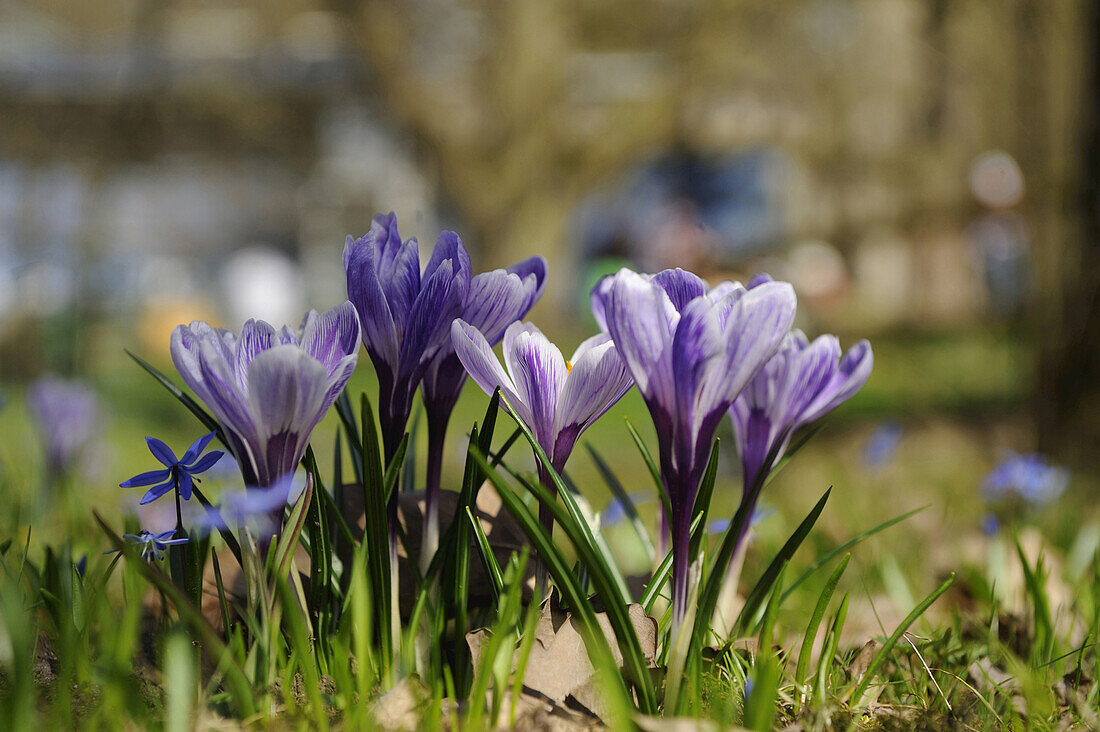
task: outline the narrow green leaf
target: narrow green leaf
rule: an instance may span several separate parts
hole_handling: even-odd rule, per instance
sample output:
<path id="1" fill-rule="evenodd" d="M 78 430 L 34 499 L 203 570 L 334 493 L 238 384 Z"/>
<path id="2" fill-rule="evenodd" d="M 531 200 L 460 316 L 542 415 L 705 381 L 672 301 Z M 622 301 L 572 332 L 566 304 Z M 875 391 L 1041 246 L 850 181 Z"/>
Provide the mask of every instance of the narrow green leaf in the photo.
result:
<path id="1" fill-rule="evenodd" d="M 926 509 L 927 505 L 907 512 L 881 523 L 874 527 L 856 535 L 841 545 L 817 558 L 786 590 L 784 600 L 819 568 L 866 539 Z"/>
<path id="2" fill-rule="evenodd" d="M 825 505 L 831 492 L 830 487 L 788 539 L 758 581 L 749 595 L 734 625 L 734 637 L 748 629 L 756 621 L 756 613 L 771 589 L 783 564 L 789 560 L 801 545 L 813 527 Z M 725 564 L 715 568 L 714 573 L 720 568 L 724 572 Z"/>
<path id="3" fill-rule="evenodd" d="M 617 501 L 622 507 L 638 538 L 646 555 L 648 564 L 652 565 L 655 558 L 655 549 L 649 534 L 640 516 L 634 503 L 618 479 L 603 458 L 590 443 L 586 442 L 585 447 L 605 482 Z"/>
<path id="4" fill-rule="evenodd" d="M 795 674 L 795 685 L 802 688 L 808 673 L 813 644 L 829 602 L 841 577 L 849 563 L 851 556 L 850 552 L 844 557 L 830 576 L 818 599 L 817 603 L 808 623 L 800 651 Z"/>
<path id="5" fill-rule="evenodd" d="M 753 669 L 751 692 L 745 702 L 742 726 L 747 729 L 765 732 L 772 729 L 776 710 L 776 702 L 781 673 L 778 660 L 772 653 L 761 653 Z"/>
<path id="6" fill-rule="evenodd" d="M 659 469 L 644 441 L 636 429 L 627 418 L 625 421 L 629 433 L 644 461 L 654 482 L 658 495 L 661 499 L 666 516 L 672 516 L 671 504 L 669 499 L 665 492 Z"/>
<path id="7" fill-rule="evenodd" d="M 840 637 L 846 618 L 849 601 L 849 594 L 845 593 L 826 634 L 821 655 L 819 659 L 815 683 L 814 696 L 820 708 L 824 708 L 826 703 L 826 694 Z"/>
<path id="8" fill-rule="evenodd" d="M 397 599 L 391 597 L 391 569 L 389 555 L 388 513 L 378 435 L 373 409 L 367 396 L 365 392 L 361 396 L 361 420 L 362 438 L 361 463 L 363 482 L 365 519 L 364 534 L 364 545 L 371 560 L 367 563 L 370 579 L 370 596 L 374 603 L 372 618 L 376 625 L 382 673 L 387 680 L 387 684 L 392 683 L 391 675 L 394 657 L 394 640 L 391 625 L 391 603 Z"/>
<path id="9" fill-rule="evenodd" d="M 490 588 L 495 606 L 499 605 L 504 589 L 503 575 L 488 540 L 480 523 L 469 506 L 465 506 L 465 513 L 473 530 L 480 558 L 489 580 Z"/>

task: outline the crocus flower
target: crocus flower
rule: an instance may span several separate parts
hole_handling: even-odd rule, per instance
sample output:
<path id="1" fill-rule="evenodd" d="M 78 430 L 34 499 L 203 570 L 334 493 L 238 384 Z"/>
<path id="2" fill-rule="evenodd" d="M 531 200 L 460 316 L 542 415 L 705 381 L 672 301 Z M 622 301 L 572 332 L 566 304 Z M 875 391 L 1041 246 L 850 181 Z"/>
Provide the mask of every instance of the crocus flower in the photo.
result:
<path id="1" fill-rule="evenodd" d="M 189 500 L 192 493 L 194 476 L 209 469 L 225 454 L 216 450 L 199 457 L 216 433 L 212 432 L 195 441 L 184 454 L 182 458 L 177 458 L 173 452 L 164 442 L 152 437 L 146 437 L 149 450 L 165 468 L 139 474 L 119 484 L 122 488 L 153 486 L 141 499 L 140 505 L 149 504 L 176 486 L 182 500 Z"/>
<path id="2" fill-rule="evenodd" d="M 349 301 L 322 314 L 310 311 L 297 333 L 285 326 L 278 331 L 266 322 L 250 320 L 244 324 L 239 337 L 231 331 L 213 328 L 203 321 L 177 327 L 171 337 L 171 356 L 182 378 L 213 413 L 225 430 L 229 446 L 239 465 L 246 485 L 265 490 L 282 476 L 295 470 L 305 451 L 313 429 L 330 408 L 352 374 L 356 364 L 360 342 L 359 324 L 353 305 Z"/>
<path id="3" fill-rule="evenodd" d="M 445 436 L 450 416 L 468 376 L 448 337 L 431 360 L 424 375 L 422 393 L 427 415 L 428 447 L 425 493 L 425 524 L 421 558 L 422 570 L 426 570 L 438 545 L 439 527 L 439 496 Z M 497 269 L 474 276 L 461 312 L 461 319 L 481 332 L 491 347 L 499 342 L 508 326 L 523 318 L 540 297 L 545 286 L 547 267 L 545 259 L 535 256 L 505 269 Z"/>
<path id="4" fill-rule="evenodd" d="M 92 437 L 98 420 L 98 399 L 92 390 L 82 382 L 65 380 L 54 376 L 44 376 L 35 381 L 28 390 L 27 399 L 28 406 L 36 421 L 45 447 L 48 470 L 54 474 L 67 472 L 82 450 Z"/>
<path id="5" fill-rule="evenodd" d="M 425 270 L 421 274 L 417 241 L 413 238 L 402 243 L 397 227 L 396 216 L 392 213 L 376 216 L 368 233 L 360 239 L 347 238 L 343 256 L 349 298 L 359 315 L 363 343 L 374 365 L 379 383 L 379 416 L 386 462 L 392 458 L 402 437 L 411 410 L 413 396 L 437 353 L 448 341 L 452 321 L 463 314 L 471 286 L 471 268 L 468 255 L 457 233 L 446 231 L 441 233 Z"/>
<path id="6" fill-rule="evenodd" d="M 611 336 L 650 411 L 657 433 L 662 482 L 671 506 L 673 565 L 672 586 L 674 631 L 678 631 L 687 615 L 691 511 L 719 422 L 741 391 L 778 347 L 793 322 L 796 300 L 790 284 L 770 282 L 748 290 L 738 283 L 724 282 L 711 289 L 697 276 L 676 268 L 649 277 L 624 269 L 599 284 L 593 294 L 594 314 Z"/>
<path id="7" fill-rule="evenodd" d="M 156 534 L 144 530 L 139 534 L 124 534 L 124 539 L 129 543 L 140 548 L 141 557 L 148 561 L 163 559 L 163 554 L 169 546 L 184 544 L 188 542 L 189 538 L 185 536 L 177 539 L 172 539 L 177 530 L 174 529 Z M 118 547 L 104 553 L 110 553 L 119 552 Z"/>
<path id="8" fill-rule="evenodd" d="M 853 346 L 842 356 L 838 340 L 832 335 L 822 335 L 810 343 L 801 331 L 796 330 L 786 335 L 780 347 L 748 385 L 729 409 L 742 462 L 744 488 L 742 501 L 754 502 L 764 479 L 785 450 L 794 431 L 820 418 L 854 395 L 866 382 L 872 370 L 873 358 L 869 343 L 864 339 Z"/>
<path id="9" fill-rule="evenodd" d="M 633 381 L 608 334 L 600 334 L 584 340 L 567 363 L 560 352 L 537 327 L 529 323 L 512 323 L 503 335 L 503 349 L 507 372 L 502 368 L 486 338 L 480 331 L 460 319 L 452 325 L 452 341 L 459 359 L 475 382 L 488 394 L 499 388 L 515 412 L 514 416 L 528 427 L 549 458 L 553 469 L 561 472 L 579 436 L 629 390 Z M 553 494 L 555 490 L 545 466 L 539 463 L 542 484 Z M 549 528 L 551 519 L 548 508 L 540 509 L 544 525 Z"/>

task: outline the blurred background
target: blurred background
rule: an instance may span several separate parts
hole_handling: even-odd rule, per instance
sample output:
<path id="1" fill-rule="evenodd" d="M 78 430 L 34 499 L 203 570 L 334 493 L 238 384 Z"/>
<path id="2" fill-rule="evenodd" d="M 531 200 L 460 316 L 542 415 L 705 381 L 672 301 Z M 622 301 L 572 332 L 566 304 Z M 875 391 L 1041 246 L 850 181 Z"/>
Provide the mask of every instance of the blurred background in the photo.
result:
<path id="1" fill-rule="evenodd" d="M 78 382 L 95 394 L 92 427 L 70 466 L 69 519 L 57 505 L 20 515 L 87 526 L 90 505 L 118 506 L 118 482 L 151 466 L 141 437 L 156 433 L 182 449 L 199 434 L 196 423 L 122 353 L 127 347 L 167 371 L 168 334 L 176 324 L 200 318 L 236 329 L 249 316 L 296 324 L 306 308 L 328 308 L 345 298 L 341 253 L 346 234 L 362 235 L 376 212 L 396 210 L 403 235 L 419 237 L 425 253 L 442 227 L 459 231 L 479 271 L 541 252 L 552 265 L 548 293 L 530 317 L 567 348 L 595 329 L 587 312 L 588 290 L 598 277 L 625 264 L 647 270 L 682 265 L 716 281 L 765 271 L 795 284 L 803 330 L 872 340 L 877 364 L 871 381 L 778 481 L 771 500 L 796 519 L 830 483 L 845 497 L 825 535 L 865 527 L 925 503 L 911 545 L 950 565 L 958 538 L 979 533 L 984 515 L 981 477 L 1009 453 L 1039 451 L 1071 469 L 1070 493 L 1045 518 L 1063 536 L 1093 516 L 1100 428 L 1100 127 L 1097 123 L 1097 8 L 1085 0 L 695 0 L 459 0 L 226 2 L 215 0 L 0 0 L 0 392 L 3 396 L 0 490 L 33 507 L 53 424 L 27 397 L 44 374 Z M 641 401 L 633 394 L 589 435 L 626 473 L 636 470 L 620 415 L 647 429 Z M 460 433 L 485 404 L 481 392 L 467 391 L 452 428 L 455 464 L 462 453 Z M 579 483 L 596 474 L 580 453 L 571 467 Z M 736 459 L 723 468 L 736 501 Z M 365 355 L 352 389 L 370 380 Z M 332 424 L 317 433 L 331 456 Z"/>

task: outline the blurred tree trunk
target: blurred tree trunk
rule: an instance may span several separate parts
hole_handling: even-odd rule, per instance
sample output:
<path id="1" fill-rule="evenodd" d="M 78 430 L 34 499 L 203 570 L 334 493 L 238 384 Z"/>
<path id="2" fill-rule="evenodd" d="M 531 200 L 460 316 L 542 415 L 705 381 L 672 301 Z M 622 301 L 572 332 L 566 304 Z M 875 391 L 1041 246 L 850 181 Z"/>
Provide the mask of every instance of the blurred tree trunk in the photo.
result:
<path id="1" fill-rule="evenodd" d="M 1080 75 L 1074 74 L 1064 52 L 1051 51 L 1038 73 L 1047 78 L 1048 92 L 1023 102 L 1034 107 L 1046 105 L 1046 136 L 1047 169 L 1055 185 L 1036 192 L 1048 200 L 1041 206 L 1040 217 L 1062 217 L 1062 224 L 1038 223 L 1039 237 L 1054 236 L 1060 238 L 1038 244 L 1059 256 L 1046 259 L 1047 277 L 1040 257 L 1039 352 L 1035 401 L 1040 449 L 1066 460 L 1100 463 L 1100 318 L 1100 82 L 1100 10 L 1095 2 L 1066 3 L 1036 0 L 1031 10 L 1036 16 L 1047 12 L 1056 16 L 1043 33 L 1032 33 L 1033 43 L 1079 46 L 1079 52 L 1068 51 L 1068 60 L 1079 60 Z M 1069 104 L 1059 105 L 1058 85 L 1068 86 Z M 1064 166 L 1057 161 L 1064 154 L 1068 156 Z"/>

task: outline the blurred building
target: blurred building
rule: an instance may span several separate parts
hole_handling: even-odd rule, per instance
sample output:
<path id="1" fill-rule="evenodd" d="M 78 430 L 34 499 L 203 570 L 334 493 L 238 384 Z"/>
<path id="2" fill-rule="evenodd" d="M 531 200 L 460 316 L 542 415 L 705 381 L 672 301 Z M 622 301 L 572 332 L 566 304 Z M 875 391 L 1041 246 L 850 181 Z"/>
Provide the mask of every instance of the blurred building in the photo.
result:
<path id="1" fill-rule="evenodd" d="M 340 293 L 343 236 L 362 233 L 376 210 L 397 210 L 405 233 L 431 242 L 440 226 L 457 226 L 483 268 L 542 252 L 562 275 L 597 253 L 656 267 L 682 262 L 710 270 L 747 272 L 764 266 L 797 275 L 820 309 L 858 328 L 957 323 L 1006 312 L 1006 278 L 1050 275 L 1060 244 L 1049 221 L 1058 204 L 1049 187 L 1069 163 L 1046 150 L 1072 113 L 1072 74 L 1058 74 L 1082 47 L 1070 31 L 1080 5 L 1062 0 L 841 0 L 716 2 L 536 0 L 285 0 L 274 2 L 24 0 L 0 4 L 0 332 L 15 321 L 77 306 L 124 318 L 144 307 L 151 335 L 213 300 L 213 316 L 239 320 L 242 309 L 331 305 Z M 1028 192 L 1010 206 L 989 206 L 971 191 L 971 164 L 989 149 L 1016 159 Z M 235 280 L 261 271 L 249 262 L 292 274 L 279 280 L 289 292 L 233 302 Z M 555 277 L 543 313 L 576 300 L 577 277 Z M 240 251 L 244 260 L 227 283 L 226 264 Z"/>

